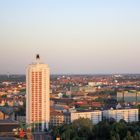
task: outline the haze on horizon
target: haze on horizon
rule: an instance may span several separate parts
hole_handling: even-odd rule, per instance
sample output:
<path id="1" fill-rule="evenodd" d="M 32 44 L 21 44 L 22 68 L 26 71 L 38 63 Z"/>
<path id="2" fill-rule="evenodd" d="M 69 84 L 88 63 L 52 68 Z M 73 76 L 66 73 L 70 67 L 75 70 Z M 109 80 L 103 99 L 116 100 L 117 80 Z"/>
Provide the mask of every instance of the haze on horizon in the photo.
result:
<path id="1" fill-rule="evenodd" d="M 140 73 L 140 17 L 140 1 L 138 0 L 87 0 L 25 0 L 21 1 L 17 0 L 0 0 L 0 5 L 0 74 L 5 74 L 8 72 L 14 74 L 24 74 L 26 66 L 33 61 L 36 53 L 40 54 L 43 62 L 48 64 L 51 69 L 51 73 L 87 74 L 110 73 Z"/>

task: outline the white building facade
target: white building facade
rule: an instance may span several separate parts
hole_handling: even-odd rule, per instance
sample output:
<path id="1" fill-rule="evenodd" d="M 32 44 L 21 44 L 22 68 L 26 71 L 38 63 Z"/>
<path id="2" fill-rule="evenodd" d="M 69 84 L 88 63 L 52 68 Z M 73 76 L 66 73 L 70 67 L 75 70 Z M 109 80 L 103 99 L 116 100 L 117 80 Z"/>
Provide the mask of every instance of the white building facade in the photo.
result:
<path id="1" fill-rule="evenodd" d="M 103 117 L 107 119 L 111 119 L 112 118 L 116 120 L 118 122 L 122 119 L 126 121 L 127 122 L 137 122 L 139 120 L 138 117 L 139 112 L 138 109 L 115 109 L 117 110 L 109 109 L 111 110 L 107 110 L 103 111 Z"/>
<path id="2" fill-rule="evenodd" d="M 36 57 L 36 62 L 32 64 L 29 65 L 26 70 L 26 108 L 26 123 L 29 124 L 35 123 L 39 128 L 39 130 L 43 130 L 42 131 L 47 128 L 47 129 L 49 128 L 50 112 L 50 71 L 48 65 L 40 63 L 40 58 L 38 54 Z"/>
<path id="3" fill-rule="evenodd" d="M 87 118 L 91 120 L 93 124 L 96 124 L 100 122 L 101 120 L 102 122 L 102 112 L 100 111 L 94 111 L 90 112 L 72 112 L 71 115 L 71 122 L 73 122 L 75 120 L 82 118 Z"/>

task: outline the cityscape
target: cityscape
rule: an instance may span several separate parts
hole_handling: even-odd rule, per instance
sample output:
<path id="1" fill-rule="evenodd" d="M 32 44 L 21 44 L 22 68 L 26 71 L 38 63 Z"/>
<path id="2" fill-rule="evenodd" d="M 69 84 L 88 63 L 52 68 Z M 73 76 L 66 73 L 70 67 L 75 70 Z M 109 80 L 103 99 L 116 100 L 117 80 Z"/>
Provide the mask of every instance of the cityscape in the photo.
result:
<path id="1" fill-rule="evenodd" d="M 140 97 L 140 74 L 100 75 L 50 75 L 50 70 L 48 65 L 41 62 L 39 53 L 37 54 L 34 62 L 29 65 L 26 69 L 26 77 L 23 75 L 1 75 L 0 78 L 0 126 L 0 138 L 18 139 L 22 138 L 27 139 L 31 139 L 50 140 L 54 139 L 58 140 L 79 139 L 122 139 L 122 136 L 127 138 L 128 134 L 132 137 L 132 131 L 135 135 L 134 136 L 139 139 Z M 101 130 L 104 129 L 109 129 L 109 125 L 111 127 L 115 127 L 114 134 L 110 133 L 114 130 Z M 134 132 L 129 128 L 135 125 L 137 128 Z M 73 127 L 76 131 L 80 131 L 76 134 L 68 127 Z M 124 134 L 122 135 L 117 131 L 121 131 L 125 128 Z M 94 132 L 97 126 L 100 132 Z M 78 128 L 80 124 L 81 130 L 78 130 Z M 93 129 L 90 133 L 90 126 Z"/>
<path id="2" fill-rule="evenodd" d="M 0 74 L 0 140 L 140 140 L 140 65 L 138 60 L 140 60 L 140 39 L 139 41 L 140 33 L 140 2 L 137 0 L 132 1 L 126 0 L 109 0 L 93 1 L 73 0 L 69 1 L 63 0 L 50 0 L 46 1 L 26 0 L 23 1 L 15 0 L 0 1 L 0 67 L 1 65 Z"/>

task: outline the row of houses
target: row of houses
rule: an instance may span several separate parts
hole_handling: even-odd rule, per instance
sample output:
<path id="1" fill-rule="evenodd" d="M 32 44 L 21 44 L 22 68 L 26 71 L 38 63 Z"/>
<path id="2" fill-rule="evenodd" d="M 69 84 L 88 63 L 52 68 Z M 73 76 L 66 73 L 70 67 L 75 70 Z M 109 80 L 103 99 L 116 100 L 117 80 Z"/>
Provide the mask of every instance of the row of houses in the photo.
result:
<path id="1" fill-rule="evenodd" d="M 66 113 L 58 112 L 60 113 L 54 112 L 56 113 L 52 112 L 51 114 L 50 123 L 51 126 L 58 126 L 64 124 L 68 124 L 80 118 L 87 118 L 91 120 L 93 124 L 97 124 L 98 123 L 104 119 L 108 119 L 112 120 L 112 119 L 118 122 L 121 120 L 123 120 L 127 122 L 135 122 L 139 121 L 139 110 L 137 109 L 127 108 L 129 109 L 113 109 L 101 111 L 100 110 L 92 111 L 76 112 L 70 112 L 72 113 L 64 112 Z"/>
<path id="2" fill-rule="evenodd" d="M 91 120 L 93 124 L 97 124 L 101 121 L 105 119 L 108 119 L 113 120 L 118 122 L 123 119 L 124 121 L 129 122 L 135 122 L 139 121 L 139 111 L 138 109 L 130 108 L 126 108 L 124 109 L 112 109 L 106 110 L 100 111 L 102 110 L 86 111 L 79 111 L 71 110 L 71 112 L 67 111 L 67 112 L 58 111 L 54 110 L 51 110 L 50 119 L 50 126 L 59 126 L 63 124 L 68 124 L 80 118 L 87 118 Z M 16 118 L 14 118 L 14 114 L 12 108 L 8 107 L 1 107 L 0 110 L 0 120 L 4 120 L 8 118 L 12 118 L 10 119 L 14 120 L 16 119 L 19 122 L 25 123 L 26 119 L 25 121 L 26 117 L 24 116 L 16 116 Z"/>

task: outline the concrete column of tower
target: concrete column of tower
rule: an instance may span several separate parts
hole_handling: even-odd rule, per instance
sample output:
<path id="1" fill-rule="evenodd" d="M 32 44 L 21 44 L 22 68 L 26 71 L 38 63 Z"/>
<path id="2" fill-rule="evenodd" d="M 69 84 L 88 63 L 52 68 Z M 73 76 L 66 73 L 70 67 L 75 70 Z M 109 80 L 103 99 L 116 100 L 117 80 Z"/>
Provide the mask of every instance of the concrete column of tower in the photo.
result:
<path id="1" fill-rule="evenodd" d="M 29 124 L 34 123 L 36 123 L 41 124 L 36 126 L 40 126 L 41 130 L 45 129 L 45 128 L 49 129 L 49 125 L 48 125 L 50 118 L 50 80 L 50 71 L 48 65 L 44 64 L 40 62 L 40 56 L 38 55 L 36 55 L 36 62 L 31 64 L 27 66 L 26 71 L 26 83 L 27 93 L 26 98 L 27 96 L 26 103 L 26 122 Z"/>

